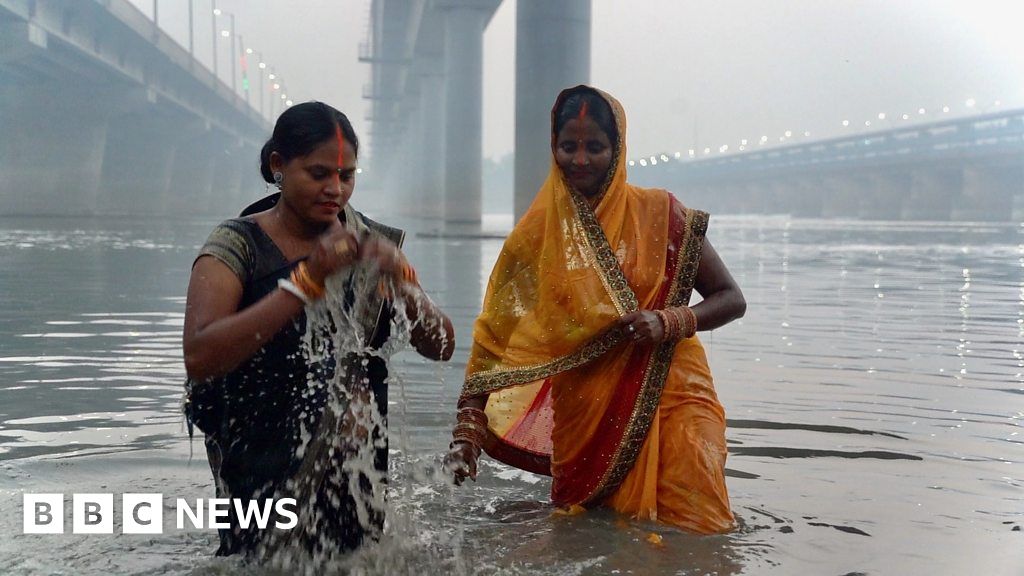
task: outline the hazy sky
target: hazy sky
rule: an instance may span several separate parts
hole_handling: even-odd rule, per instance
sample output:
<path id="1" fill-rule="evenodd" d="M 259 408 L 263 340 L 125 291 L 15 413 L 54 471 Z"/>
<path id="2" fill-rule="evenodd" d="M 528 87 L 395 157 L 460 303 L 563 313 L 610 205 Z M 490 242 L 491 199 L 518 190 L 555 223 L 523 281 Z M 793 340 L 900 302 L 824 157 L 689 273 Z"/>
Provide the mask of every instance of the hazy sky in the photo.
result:
<path id="1" fill-rule="evenodd" d="M 745 137 L 752 146 L 766 135 L 773 144 L 788 130 L 799 140 L 809 130 L 811 139 L 902 124 L 902 113 L 914 119 L 941 117 L 945 105 L 953 116 L 1000 108 L 1024 106 L 1024 0 L 593 0 L 592 82 L 621 99 L 629 120 L 630 157 L 708 147 L 737 149 Z M 357 61 L 357 44 L 365 39 L 370 0 L 218 0 L 217 7 L 236 15 L 236 28 L 284 80 L 292 100 L 322 99 L 349 113 L 359 133 L 367 133 L 367 102 L 360 97 L 370 69 Z M 485 35 L 484 155 L 498 158 L 513 150 L 515 0 L 504 0 Z M 161 24 L 173 35 L 187 45 L 185 0 L 160 0 Z M 209 18 L 211 0 L 194 0 L 197 16 L 197 53 L 209 61 L 211 24 Z M 153 0 L 133 0 L 144 12 L 151 13 Z M 225 49 L 220 66 L 228 66 Z"/>

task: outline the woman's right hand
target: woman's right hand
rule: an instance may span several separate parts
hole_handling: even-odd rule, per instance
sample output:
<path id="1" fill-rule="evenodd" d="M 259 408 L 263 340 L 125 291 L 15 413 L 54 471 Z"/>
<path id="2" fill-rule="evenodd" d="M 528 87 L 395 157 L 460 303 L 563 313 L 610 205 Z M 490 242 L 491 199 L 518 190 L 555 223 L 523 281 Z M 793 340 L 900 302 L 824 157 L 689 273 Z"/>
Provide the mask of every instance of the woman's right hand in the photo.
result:
<path id="1" fill-rule="evenodd" d="M 475 481 L 477 476 L 477 464 L 480 453 L 480 449 L 469 442 L 463 441 L 455 441 L 444 460 L 444 465 L 446 470 L 453 474 L 454 481 L 456 485 L 460 485 L 467 477 Z"/>
<path id="2" fill-rule="evenodd" d="M 322 285 L 325 279 L 341 269 L 352 264 L 358 258 L 359 245 L 356 236 L 339 224 L 321 235 L 307 262 L 307 268 L 313 280 Z"/>

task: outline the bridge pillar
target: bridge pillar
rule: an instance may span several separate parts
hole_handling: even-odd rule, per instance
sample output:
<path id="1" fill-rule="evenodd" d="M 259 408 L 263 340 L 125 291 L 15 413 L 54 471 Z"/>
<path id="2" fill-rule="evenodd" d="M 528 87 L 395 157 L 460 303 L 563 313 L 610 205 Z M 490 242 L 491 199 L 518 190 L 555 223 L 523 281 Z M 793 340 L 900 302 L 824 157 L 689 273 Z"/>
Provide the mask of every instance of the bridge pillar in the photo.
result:
<path id="1" fill-rule="evenodd" d="M 911 189 L 911 174 L 905 171 L 897 170 L 885 170 L 868 175 L 865 183 L 866 187 L 862 194 L 859 212 L 859 218 L 869 220 L 900 220 L 903 202 Z"/>
<path id="2" fill-rule="evenodd" d="M 248 143 L 243 145 L 240 153 L 242 160 L 240 200 L 240 209 L 270 193 L 270 186 L 264 180 L 260 172 L 260 156 L 262 145 L 258 146 Z"/>
<path id="3" fill-rule="evenodd" d="M 820 218 L 822 214 L 824 201 L 824 186 L 821 178 L 815 175 L 808 174 L 803 176 L 798 176 L 787 178 L 790 184 L 789 199 L 790 206 L 789 213 L 794 216 L 808 218 Z"/>
<path id="4" fill-rule="evenodd" d="M 791 205 L 789 201 L 790 191 L 790 185 L 786 179 L 777 177 L 767 178 L 762 183 L 764 193 L 758 198 L 753 200 L 750 209 L 752 213 L 761 214 L 772 214 L 789 213 Z"/>
<path id="5" fill-rule="evenodd" d="M 118 105 L 118 96 L 91 86 L 79 86 L 73 91 L 48 81 L 37 86 L 8 84 L 0 90 L 0 122 L 6 136 L 0 140 L 0 214 L 67 215 L 95 214 L 108 131 L 109 119 Z"/>
<path id="6" fill-rule="evenodd" d="M 420 95 L 417 88 L 414 93 L 409 95 L 401 108 L 405 118 L 402 122 L 404 130 L 397 152 L 398 171 L 397 186 L 402 206 L 396 206 L 396 211 L 405 216 L 420 216 L 423 205 L 423 194 L 421 182 L 427 151 L 422 148 L 424 141 L 423 124 L 426 111 L 420 108 Z"/>
<path id="7" fill-rule="evenodd" d="M 910 193 L 903 207 L 901 217 L 905 220 L 950 220 L 954 199 L 960 195 L 962 189 L 963 173 L 962 168 L 947 168 L 936 166 L 928 166 L 915 169 L 912 174 Z"/>
<path id="8" fill-rule="evenodd" d="M 149 214 L 158 212 L 170 187 L 176 148 L 178 141 L 174 134 L 182 119 L 161 115 L 155 106 L 146 106 L 139 110 L 119 115 L 111 119 L 102 166 L 102 175 L 97 205 L 101 214 Z"/>
<path id="9" fill-rule="evenodd" d="M 203 122 L 194 122 L 179 129 L 176 135 L 177 143 L 168 193 L 162 199 L 160 212 L 169 215 L 191 215 L 201 213 L 208 205 L 208 200 L 212 192 L 214 169 L 219 159 L 217 137 L 208 124 Z"/>
<path id="10" fill-rule="evenodd" d="M 747 180 L 737 183 L 731 194 L 727 194 L 718 199 L 718 213 L 741 214 L 765 213 L 764 203 L 767 193 L 764 184 L 759 180 Z"/>
<path id="11" fill-rule="evenodd" d="M 1024 194 L 1024 164 L 1010 165 L 969 165 L 964 167 L 962 193 L 953 203 L 951 219 L 971 221 L 1005 221 L 1014 209 L 1014 196 Z"/>
<path id="12" fill-rule="evenodd" d="M 444 112 L 446 125 L 444 151 L 444 185 L 445 193 L 444 212 L 446 221 L 478 224 L 481 220 L 482 192 L 482 124 L 483 32 L 496 4 L 490 0 L 449 0 L 439 5 L 444 11 L 444 59 L 446 83 Z"/>
<path id="13" fill-rule="evenodd" d="M 550 110 L 558 93 L 566 87 L 589 82 L 590 73 L 591 17 L 591 0 L 516 0 L 516 68 L 514 214 L 517 219 L 526 211 L 548 173 L 551 161 L 550 146 Z"/>
<path id="14" fill-rule="evenodd" d="M 243 196 L 242 184 L 243 180 L 243 167 L 254 165 L 259 156 L 253 156 L 249 162 L 245 162 L 242 143 L 229 136 L 216 134 L 215 139 L 216 146 L 214 155 L 211 178 L 211 191 L 200 203 L 204 214 L 222 215 L 226 217 L 236 216 L 248 203 Z"/>
<path id="15" fill-rule="evenodd" d="M 857 218 L 860 214 L 862 198 L 870 188 L 870 183 L 868 178 L 859 174 L 851 173 L 835 173 L 825 176 L 822 180 L 822 192 L 821 217 L 828 218 Z"/>
<path id="16" fill-rule="evenodd" d="M 423 74 L 420 78 L 420 93 L 421 139 L 418 153 L 422 158 L 422 179 L 417 187 L 421 196 L 414 204 L 421 208 L 421 217 L 440 219 L 444 217 L 445 163 L 445 138 L 444 93 L 445 89 L 442 62 L 440 58 L 423 61 L 421 67 Z"/>

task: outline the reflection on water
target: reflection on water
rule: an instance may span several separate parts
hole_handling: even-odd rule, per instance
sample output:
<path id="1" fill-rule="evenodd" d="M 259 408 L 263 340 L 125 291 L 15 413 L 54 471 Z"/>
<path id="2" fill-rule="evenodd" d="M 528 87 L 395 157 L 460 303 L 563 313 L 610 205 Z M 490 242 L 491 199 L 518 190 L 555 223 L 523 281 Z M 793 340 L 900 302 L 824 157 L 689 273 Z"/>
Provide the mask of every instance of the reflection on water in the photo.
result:
<path id="1" fill-rule="evenodd" d="M 479 481 L 456 491 L 435 470 L 447 445 L 474 317 L 501 240 L 430 234 L 429 226 L 411 222 L 407 250 L 430 294 L 452 315 L 458 336 L 455 362 L 442 366 L 403 352 L 391 390 L 392 508 L 385 543 L 351 557 L 348 568 L 372 573 L 433 572 L 536 574 L 795 574 L 1024 573 L 1021 422 L 1024 417 L 1024 229 L 1011 226 L 817 221 L 754 217 L 713 219 L 709 236 L 745 291 L 749 306 L 745 319 L 703 337 L 729 421 L 728 485 L 741 528 L 731 535 L 697 538 L 655 525 L 632 523 L 603 510 L 573 517 L 556 516 L 547 502 L 548 480 L 485 460 Z M 156 221 L 5 219 L 0 221 L 0 488 L 0 573 L 30 573 L 61 568 L 77 573 L 247 573 L 237 560 L 212 559 L 213 533 L 170 529 L 160 536 L 21 536 L 21 492 L 163 492 L 167 498 L 212 496 L 212 487 L 201 449 L 193 451 L 178 415 L 183 374 L 180 337 L 187 274 L 193 256 L 215 222 L 176 222 L 173 227 Z M 651 531 L 663 536 L 661 546 L 647 541 Z"/>

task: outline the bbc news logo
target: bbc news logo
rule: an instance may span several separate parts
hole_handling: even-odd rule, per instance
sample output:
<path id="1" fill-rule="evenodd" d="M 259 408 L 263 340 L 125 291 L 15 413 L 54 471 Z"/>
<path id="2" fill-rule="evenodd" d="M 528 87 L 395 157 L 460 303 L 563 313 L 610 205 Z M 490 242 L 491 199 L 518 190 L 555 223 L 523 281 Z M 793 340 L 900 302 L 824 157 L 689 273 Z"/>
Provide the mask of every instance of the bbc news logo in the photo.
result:
<path id="1" fill-rule="evenodd" d="M 219 498 L 197 499 L 193 503 L 178 497 L 175 502 L 176 528 L 181 530 L 186 528 L 186 523 L 197 529 L 231 528 L 227 520 L 232 509 L 239 526 L 246 529 L 253 525 L 264 530 L 271 525 L 278 529 L 289 530 L 297 525 L 296 500 L 292 498 L 253 500 Z M 150 493 L 123 493 L 120 500 L 121 532 L 125 534 L 163 534 L 164 499 L 162 494 Z M 71 500 L 71 534 L 112 534 L 114 530 L 115 507 L 113 493 L 79 494 L 75 493 Z M 28 534 L 65 534 L 64 495 L 60 493 L 40 494 L 24 493 L 23 498 L 23 533 Z M 271 523 L 273 512 L 279 517 Z"/>

